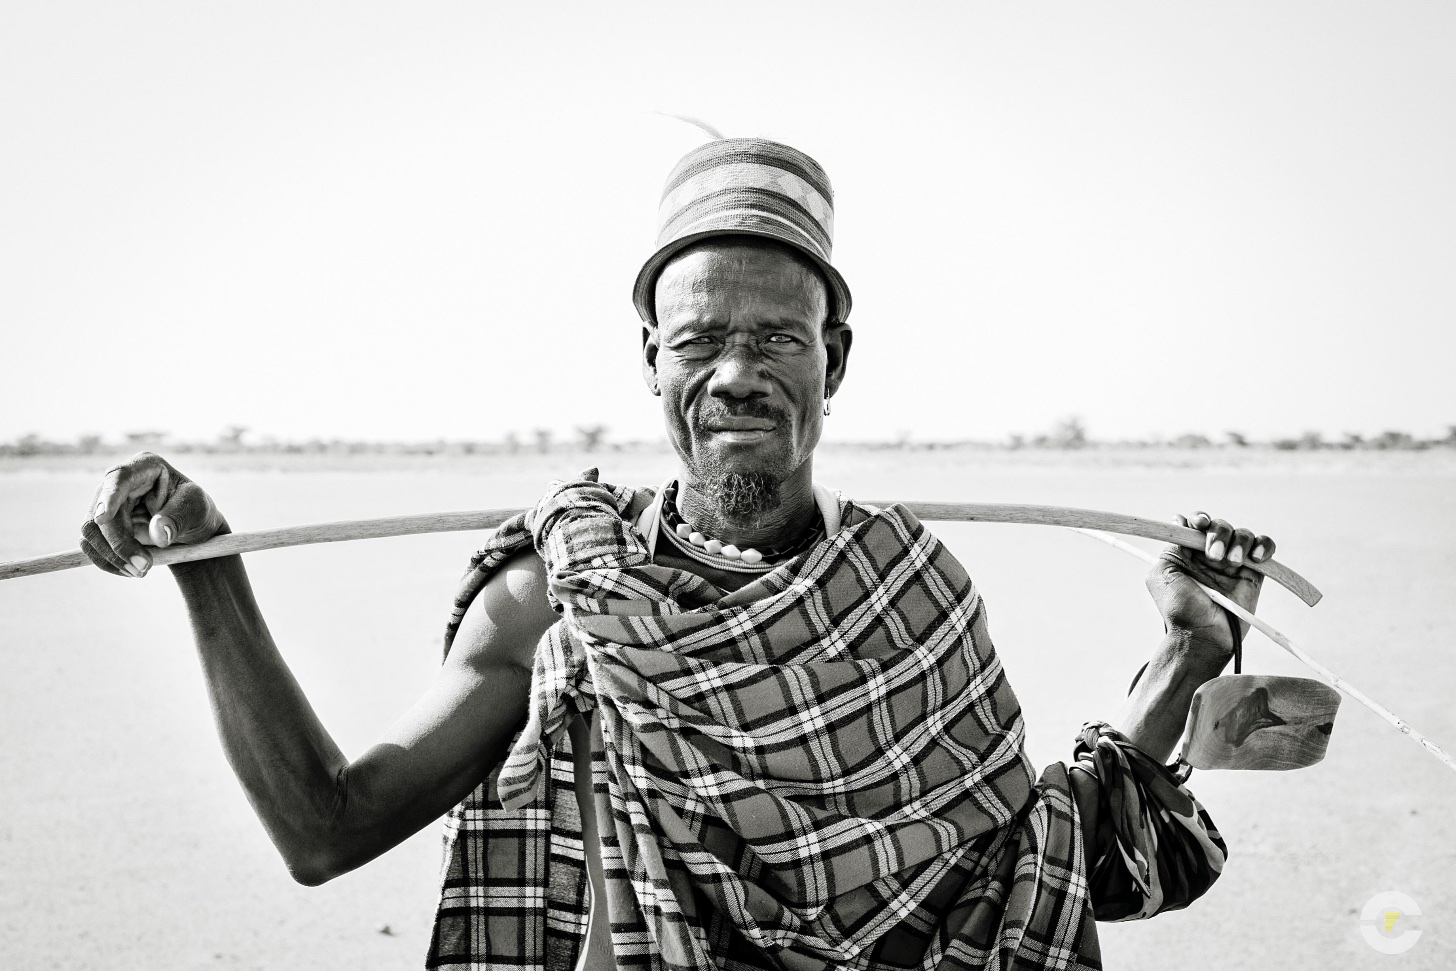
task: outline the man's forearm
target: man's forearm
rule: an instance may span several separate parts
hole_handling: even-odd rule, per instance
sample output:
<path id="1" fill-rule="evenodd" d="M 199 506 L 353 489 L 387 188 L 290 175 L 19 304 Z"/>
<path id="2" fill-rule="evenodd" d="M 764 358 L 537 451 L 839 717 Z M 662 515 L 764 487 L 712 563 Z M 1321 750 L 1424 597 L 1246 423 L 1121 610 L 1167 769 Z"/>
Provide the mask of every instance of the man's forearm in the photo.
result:
<path id="1" fill-rule="evenodd" d="M 294 876 L 304 882 L 316 883 L 323 868 L 315 857 L 328 845 L 320 838 L 341 807 L 340 774 L 349 763 L 327 733 L 277 649 L 257 605 L 240 555 L 172 566 L 172 570 L 187 606 L 219 733 L 227 757 L 254 808 Z"/>
<path id="2" fill-rule="evenodd" d="M 1228 657 L 1222 650 L 1204 643 L 1189 633 L 1176 631 L 1166 635 L 1131 692 L 1121 713 L 1113 725 L 1149 756 L 1163 763 L 1168 761 L 1184 730 L 1193 695 L 1201 685 L 1220 674 L 1228 662 Z"/>

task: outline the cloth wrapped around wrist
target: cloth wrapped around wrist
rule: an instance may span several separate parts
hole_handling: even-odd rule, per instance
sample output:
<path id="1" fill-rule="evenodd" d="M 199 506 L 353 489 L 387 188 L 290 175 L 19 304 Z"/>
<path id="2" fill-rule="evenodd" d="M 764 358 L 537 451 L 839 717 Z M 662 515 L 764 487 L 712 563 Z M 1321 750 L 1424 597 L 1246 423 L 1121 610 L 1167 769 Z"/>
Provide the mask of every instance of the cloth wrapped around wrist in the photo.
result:
<path id="1" fill-rule="evenodd" d="M 580 712 L 597 711 L 602 747 L 593 753 L 593 787 L 618 968 L 1099 968 L 1094 915 L 1117 920 L 1184 906 L 1217 878 L 1224 849 L 1201 807 L 1159 767 L 1105 725 L 1089 724 L 1078 747 L 1078 763 L 1099 779 L 1100 824 L 1110 836 L 1089 864 L 1065 764 L 1054 764 L 1035 782 L 1024 752 L 1022 714 L 987 634 L 984 605 L 961 565 L 906 509 L 856 507 L 858 522 L 737 592 L 726 594 L 696 575 L 653 564 L 629 514 L 648 494 L 598 484 L 594 472 L 554 486 L 533 510 L 502 526 L 467 571 L 447 633 L 447 646 L 472 599 L 506 559 L 532 546 L 546 562 L 552 600 L 564 616 L 538 644 L 528 720 L 505 763 L 447 819 L 445 867 L 429 967 L 572 969 L 586 927 L 586 889 L 567 726 Z"/>

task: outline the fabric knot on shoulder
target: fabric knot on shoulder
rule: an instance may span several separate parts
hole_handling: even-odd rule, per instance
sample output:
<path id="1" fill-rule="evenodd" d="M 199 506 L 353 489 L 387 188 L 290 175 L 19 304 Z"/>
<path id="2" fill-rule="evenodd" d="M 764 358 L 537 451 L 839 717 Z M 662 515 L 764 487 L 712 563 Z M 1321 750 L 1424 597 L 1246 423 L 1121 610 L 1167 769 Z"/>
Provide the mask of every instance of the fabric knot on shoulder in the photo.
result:
<path id="1" fill-rule="evenodd" d="M 595 677 L 601 652 L 614 648 L 584 630 L 579 622 L 589 617 L 613 614 L 626 617 L 680 613 L 683 609 L 675 598 L 686 591 L 700 592 L 706 581 L 684 577 L 679 571 L 653 565 L 647 542 L 632 523 L 632 512 L 645 498 L 643 491 L 600 484 L 597 469 L 588 469 L 575 480 L 553 482 L 537 505 L 525 515 L 524 525 L 547 570 L 549 602 L 563 617 L 538 644 L 534 664 L 528 720 L 500 771 L 498 795 L 505 808 L 519 808 L 539 796 L 555 748 L 574 717 L 597 707 Z"/>
<path id="2" fill-rule="evenodd" d="M 583 471 L 576 480 L 552 482 L 545 495 L 525 517 L 535 548 L 545 564 L 549 581 L 548 594 L 552 607 L 560 613 L 564 607 L 598 613 L 602 596 L 612 596 L 612 590 L 600 588 L 601 573 L 646 565 L 651 561 L 646 542 L 629 521 L 629 511 L 639 494 L 636 489 L 611 487 L 598 481 L 598 470 L 594 468 Z"/>

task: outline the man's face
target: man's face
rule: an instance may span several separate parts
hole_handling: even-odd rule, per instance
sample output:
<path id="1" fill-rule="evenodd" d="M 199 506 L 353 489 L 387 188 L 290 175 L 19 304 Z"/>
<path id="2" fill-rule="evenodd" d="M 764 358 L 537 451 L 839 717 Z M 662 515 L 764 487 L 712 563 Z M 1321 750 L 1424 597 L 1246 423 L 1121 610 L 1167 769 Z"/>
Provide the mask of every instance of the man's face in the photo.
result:
<path id="1" fill-rule="evenodd" d="M 655 286 L 657 327 L 648 329 L 644 338 L 644 373 L 650 387 L 662 397 L 668 433 L 690 476 L 709 485 L 730 476 L 748 475 L 776 486 L 802 466 L 820 440 L 824 393 L 837 391 L 849 345 L 849 330 L 842 324 L 826 328 L 827 294 L 823 280 L 806 262 L 783 247 L 719 238 L 695 245 L 673 259 L 662 271 Z"/>

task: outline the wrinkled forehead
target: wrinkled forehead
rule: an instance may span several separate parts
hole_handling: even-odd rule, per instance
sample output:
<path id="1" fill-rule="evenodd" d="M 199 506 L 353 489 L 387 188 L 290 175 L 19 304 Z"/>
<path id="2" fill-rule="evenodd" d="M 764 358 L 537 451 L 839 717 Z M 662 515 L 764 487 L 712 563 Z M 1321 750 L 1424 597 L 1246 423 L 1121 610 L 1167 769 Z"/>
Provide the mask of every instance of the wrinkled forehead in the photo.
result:
<path id="1" fill-rule="evenodd" d="M 743 322 L 754 317 L 796 319 L 819 326 L 827 319 L 828 291 L 826 283 L 813 263 L 790 247 L 763 240 L 730 237 L 702 241 L 679 252 L 662 270 L 655 284 L 656 321 L 666 327 L 676 322 L 714 320 Z"/>

